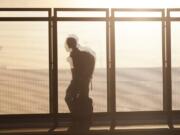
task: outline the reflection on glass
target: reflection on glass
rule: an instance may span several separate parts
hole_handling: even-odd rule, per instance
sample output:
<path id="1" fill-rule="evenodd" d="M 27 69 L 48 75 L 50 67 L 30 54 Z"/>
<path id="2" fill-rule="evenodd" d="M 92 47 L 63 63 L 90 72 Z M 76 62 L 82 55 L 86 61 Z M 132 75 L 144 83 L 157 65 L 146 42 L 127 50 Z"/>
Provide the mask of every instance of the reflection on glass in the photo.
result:
<path id="1" fill-rule="evenodd" d="M 67 58 L 69 54 L 65 49 L 64 44 L 66 39 L 70 34 L 74 34 L 78 36 L 79 40 L 79 44 L 83 47 L 87 47 L 92 49 L 96 54 L 96 62 L 95 69 L 92 81 L 92 91 L 90 86 L 90 97 L 92 97 L 93 101 L 94 112 L 106 112 L 107 110 L 107 90 L 106 59 L 106 23 L 104 22 L 58 22 L 58 86 L 59 112 L 69 112 L 69 111 L 66 104 L 64 100 L 66 90 L 71 80 L 71 76 L 70 67 L 69 63 L 67 62 Z"/>
<path id="2" fill-rule="evenodd" d="M 116 107 L 117 111 L 139 111 L 162 110 L 162 94 L 163 96 L 162 89 L 162 47 L 161 26 L 161 22 L 115 22 L 115 32 L 116 38 L 115 36 L 116 42 L 115 40 L 116 48 L 115 52 L 116 60 Z"/>
<path id="3" fill-rule="evenodd" d="M 49 111 L 49 67 L 48 56 L 49 58 L 48 49 L 48 22 L 1 22 L 0 27 L 1 31 L 0 32 L 0 114 L 17 114 L 40 113 L 48 113 Z"/>
<path id="4" fill-rule="evenodd" d="M 180 96 L 180 89 L 179 91 L 180 85 L 180 42 L 179 37 L 180 27 L 180 23 L 178 22 L 171 22 L 171 38 L 172 44 L 171 42 L 172 49 L 171 47 L 172 67 L 172 106 L 173 110 L 180 110 L 180 104 L 179 100 Z"/>

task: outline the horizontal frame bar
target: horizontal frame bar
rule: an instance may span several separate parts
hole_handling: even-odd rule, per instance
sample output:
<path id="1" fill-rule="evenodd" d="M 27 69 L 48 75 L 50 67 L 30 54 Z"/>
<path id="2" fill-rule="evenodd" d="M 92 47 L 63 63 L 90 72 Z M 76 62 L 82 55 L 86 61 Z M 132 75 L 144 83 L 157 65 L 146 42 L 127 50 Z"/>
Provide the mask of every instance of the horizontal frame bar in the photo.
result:
<path id="1" fill-rule="evenodd" d="M 115 17 L 111 19 L 114 19 L 114 21 L 162 21 L 163 20 L 162 17 Z"/>
<path id="2" fill-rule="evenodd" d="M 30 117 L 28 118 L 34 117 L 38 118 L 39 116 L 39 118 L 44 117 L 50 117 L 55 115 L 51 114 L 47 113 L 49 114 L 9 114 L 11 115 L 6 114 L 0 115 L 0 120 L 2 119 L 13 118 L 20 117 L 18 118 L 23 118 Z M 161 115 L 167 112 L 161 111 L 138 111 L 136 112 L 115 112 L 114 115 L 116 116 L 120 115 L 118 116 L 123 115 L 132 115 L 130 116 L 135 115 L 154 115 L 158 114 L 156 115 Z M 93 115 L 98 116 L 103 116 L 112 115 L 112 113 L 104 112 L 97 112 L 93 113 Z M 62 117 L 66 117 L 68 116 L 69 118 L 70 113 L 58 113 L 57 116 L 59 117 L 64 116 Z M 173 113 L 173 115 L 179 115 L 180 117 L 180 110 L 176 110 L 178 111 L 172 111 Z"/>
<path id="3" fill-rule="evenodd" d="M 180 8 L 167 8 L 168 13 L 169 12 L 174 11 L 178 11 L 176 12 L 180 11 Z"/>
<path id="4" fill-rule="evenodd" d="M 172 21 L 180 21 L 180 17 L 169 17 L 169 20 Z"/>
<path id="5" fill-rule="evenodd" d="M 122 124 L 167 124 L 166 118 L 168 113 L 160 111 L 158 112 L 149 112 L 143 113 L 145 112 L 138 112 L 134 113 L 128 112 L 130 113 L 124 112 L 114 113 L 114 117 L 115 121 L 119 124 L 121 123 Z M 32 127 L 37 125 L 37 123 L 40 127 L 42 125 L 38 123 L 43 123 L 43 125 L 48 125 L 48 123 L 51 123 L 52 125 L 53 121 L 54 115 L 50 114 L 48 114 L 43 115 L 23 115 L 5 116 L 0 116 L 0 128 L 5 127 L 15 127 L 20 126 L 24 127 L 25 125 L 24 125 L 26 122 L 26 125 L 30 126 L 32 125 Z M 112 121 L 111 113 L 95 113 L 97 114 L 93 114 L 93 120 L 94 122 L 99 121 L 110 121 L 108 122 Z M 71 114 L 64 113 L 66 114 L 56 114 L 57 122 L 62 123 L 66 123 L 71 121 Z M 176 112 L 175 116 L 176 120 L 180 117 L 179 116 L 180 112 Z"/>
<path id="6" fill-rule="evenodd" d="M 54 8 L 54 10 L 55 12 L 60 11 L 103 11 L 107 12 L 110 10 L 107 8 Z"/>
<path id="7" fill-rule="evenodd" d="M 56 17 L 58 18 L 54 18 L 58 21 L 107 21 L 108 19 L 109 18 L 101 17 L 103 18 L 99 17 Z"/>
<path id="8" fill-rule="evenodd" d="M 140 12 L 144 12 L 142 11 L 147 12 L 163 12 L 164 9 L 153 9 L 139 8 L 113 8 L 110 10 L 114 12 L 119 11 L 125 11 L 134 12 L 135 11 Z"/>

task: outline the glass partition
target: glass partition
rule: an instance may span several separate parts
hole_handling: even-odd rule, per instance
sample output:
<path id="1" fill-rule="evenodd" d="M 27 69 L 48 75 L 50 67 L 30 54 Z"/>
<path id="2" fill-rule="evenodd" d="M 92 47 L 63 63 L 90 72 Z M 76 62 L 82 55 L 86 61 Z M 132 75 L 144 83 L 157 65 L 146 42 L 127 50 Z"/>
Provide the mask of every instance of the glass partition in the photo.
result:
<path id="1" fill-rule="evenodd" d="M 162 26 L 161 22 L 141 21 L 120 21 L 115 23 L 115 48 L 116 70 L 116 107 L 117 111 L 153 111 L 162 110 L 163 106 L 163 87 L 162 89 L 163 84 L 162 80 L 163 76 L 162 69 Z"/>
<path id="2" fill-rule="evenodd" d="M 170 13 L 170 17 L 178 17 L 179 19 L 180 15 L 180 11 L 171 11 Z"/>
<path id="3" fill-rule="evenodd" d="M 90 85 L 90 97 L 92 97 L 93 101 L 94 112 L 106 112 L 107 110 L 107 73 L 106 66 L 107 68 L 106 57 L 106 22 L 92 22 L 84 21 L 86 22 L 76 21 L 77 22 L 72 21 L 68 22 L 69 21 L 64 21 L 62 22 L 58 22 L 58 86 L 59 112 L 69 112 L 69 111 L 66 104 L 64 100 L 66 90 L 71 80 L 71 76 L 70 65 L 67 60 L 67 57 L 69 57 L 69 53 L 65 51 L 65 41 L 67 37 L 71 34 L 78 36 L 80 46 L 84 48 L 89 48 L 95 52 L 96 56 L 96 60 L 95 69 L 92 81 L 92 89 Z"/>
<path id="4" fill-rule="evenodd" d="M 171 70 L 172 74 L 172 106 L 173 110 L 180 110 L 180 104 L 179 100 L 180 96 L 180 89 L 179 91 L 180 85 L 180 42 L 179 38 L 180 26 L 180 22 L 171 22 L 171 49 L 172 71 Z"/>
<path id="5" fill-rule="evenodd" d="M 102 11 L 97 11 L 99 12 L 95 11 L 82 11 L 84 12 L 80 11 L 58 11 L 57 13 L 57 17 L 106 17 L 106 12 Z"/>
<path id="6" fill-rule="evenodd" d="M 6 22 L 2 21 L 4 22 L 0 22 L 0 114 L 24 114 L 45 113 L 49 113 L 49 53 L 48 26 L 48 22 Z"/>
<path id="7" fill-rule="evenodd" d="M 48 17 L 48 12 L 46 11 L 1 11 L 0 13 L 0 17 Z"/>
<path id="8" fill-rule="evenodd" d="M 141 11 L 118 11 L 120 12 L 116 11 L 115 13 L 115 17 L 134 17 L 132 18 L 139 17 L 161 17 L 161 12 L 157 11 L 157 12 Z"/>

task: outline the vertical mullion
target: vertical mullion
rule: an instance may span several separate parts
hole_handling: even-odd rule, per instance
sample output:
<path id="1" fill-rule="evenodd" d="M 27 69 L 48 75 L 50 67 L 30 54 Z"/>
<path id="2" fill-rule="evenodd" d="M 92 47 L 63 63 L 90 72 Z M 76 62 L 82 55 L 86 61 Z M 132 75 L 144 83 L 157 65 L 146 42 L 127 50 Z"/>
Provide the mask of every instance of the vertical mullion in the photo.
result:
<path id="1" fill-rule="evenodd" d="M 52 85 L 53 87 L 52 82 L 53 82 L 52 79 L 52 66 L 53 62 L 52 55 L 52 44 L 53 46 L 52 39 L 53 38 L 52 31 L 52 21 L 53 20 L 49 19 L 48 24 L 48 29 L 49 43 L 49 110 L 50 114 L 52 111 L 52 102 L 53 104 L 52 100 L 53 96 L 52 93 L 53 95 L 52 89 L 53 91 Z M 51 9 L 48 13 L 48 17 L 51 18 Z"/>
<path id="2" fill-rule="evenodd" d="M 116 102 L 115 87 L 115 24 L 114 19 L 115 21 L 114 16 L 114 11 L 112 8 L 111 13 L 111 21 L 110 19 L 111 27 L 111 36 L 110 34 L 111 40 L 111 74 L 110 78 L 111 88 L 110 93 L 111 91 L 110 96 L 110 103 L 111 101 L 110 106 L 110 112 L 114 113 L 115 111 L 116 113 Z"/>
<path id="3" fill-rule="evenodd" d="M 168 123 L 171 128 L 172 124 L 172 115 L 171 117 L 172 109 L 172 89 L 171 82 L 172 84 L 171 73 L 171 26 L 170 15 L 170 11 L 168 8 L 167 13 L 167 21 L 166 19 L 167 27 L 167 33 L 166 31 L 167 35 L 166 33 L 167 38 L 166 36 L 167 42 L 167 47 L 166 49 L 167 53 L 166 51 L 167 55 L 167 111 L 168 119 Z"/>
<path id="4" fill-rule="evenodd" d="M 49 57 L 50 61 L 49 63 L 50 79 L 50 100 L 49 98 L 50 104 L 50 114 L 52 114 L 53 121 L 53 125 L 50 129 L 49 132 L 53 131 L 57 125 L 57 119 L 56 115 L 58 112 L 58 104 L 57 87 L 56 70 L 56 58 L 55 53 L 56 55 L 56 48 L 55 50 L 56 44 L 54 43 L 58 42 L 56 40 L 56 29 L 55 25 L 56 21 L 52 15 L 52 13 L 50 13 L 49 16 L 50 17 L 49 22 L 49 39 L 50 37 L 49 44 L 50 44 L 49 49 Z M 52 12 L 51 9 L 50 12 Z M 54 13 L 55 15 L 55 10 Z"/>
<path id="5" fill-rule="evenodd" d="M 58 71 L 57 64 L 58 66 L 57 62 L 57 58 L 58 60 L 57 55 L 58 57 L 57 52 L 58 54 L 57 49 L 57 18 L 56 20 L 57 15 L 56 17 L 57 13 L 55 9 L 54 11 L 53 24 L 53 29 L 52 33 L 53 37 L 52 40 L 53 38 L 53 69 L 52 73 L 53 75 L 52 79 L 53 77 L 52 82 L 53 80 L 52 85 L 53 85 L 52 88 L 52 96 L 51 103 L 52 101 L 51 112 L 53 114 L 57 114 L 58 112 L 58 82 L 57 84 L 58 80 L 58 76 L 57 72 L 58 74 L 57 69 Z"/>
<path id="6" fill-rule="evenodd" d="M 109 111 L 111 115 L 111 130 L 114 130 L 116 122 L 115 120 L 116 104 L 116 100 L 115 85 L 116 81 L 115 83 L 115 26 L 114 11 L 115 13 L 114 9 L 111 9 L 110 25 L 110 44 L 111 42 L 110 46 L 111 50 L 110 48 L 110 59 L 111 57 L 110 63 L 111 61 L 110 66 L 110 84 L 109 99 L 110 100 L 109 105 Z"/>
<path id="7" fill-rule="evenodd" d="M 110 77 L 109 79 L 110 75 L 110 46 L 108 45 L 110 45 L 109 41 L 110 43 L 109 36 L 110 36 L 109 31 L 110 27 L 109 26 L 109 8 L 106 12 L 106 52 L 107 56 L 106 54 L 107 69 L 107 112 L 109 112 L 109 103 L 110 97 L 109 99 L 110 87 Z"/>
<path id="8" fill-rule="evenodd" d="M 166 43 L 165 39 L 166 41 L 165 35 L 166 37 L 166 30 L 165 32 L 166 27 L 165 18 L 165 13 L 163 9 L 162 14 L 162 53 L 163 69 L 163 111 L 167 111 L 168 106 L 167 103 L 167 88 L 166 86 L 167 82 L 166 84 L 167 80 L 167 69 L 166 71 L 167 65 L 166 67 L 167 63 L 166 65 L 167 60 L 166 47 L 167 49 L 166 44 Z"/>

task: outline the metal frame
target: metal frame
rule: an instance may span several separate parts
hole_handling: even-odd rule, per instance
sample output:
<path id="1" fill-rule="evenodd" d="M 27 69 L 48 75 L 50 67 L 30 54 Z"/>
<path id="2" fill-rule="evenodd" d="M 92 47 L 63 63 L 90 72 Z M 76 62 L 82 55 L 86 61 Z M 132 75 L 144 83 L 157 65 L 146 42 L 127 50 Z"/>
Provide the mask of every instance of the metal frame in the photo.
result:
<path id="1" fill-rule="evenodd" d="M 53 91 L 52 96 L 53 94 L 52 103 L 52 107 L 53 105 L 52 112 L 53 114 L 57 114 L 58 112 L 58 84 L 57 79 L 58 81 L 58 70 L 57 66 L 58 66 L 57 60 L 58 56 L 57 52 L 58 54 L 57 47 L 57 33 L 56 35 L 57 31 L 57 22 L 54 17 L 53 20 L 52 21 L 52 25 L 53 41 L 53 48 L 52 46 L 53 52 L 53 73 L 52 71 L 53 76 L 52 81 L 53 79 L 52 86 L 53 90 L 52 93 Z M 56 17 L 56 13 L 54 11 L 54 16 L 55 18 Z"/>
<path id="2" fill-rule="evenodd" d="M 6 12 L 11 11 L 9 12 L 16 11 L 33 11 L 31 12 L 43 11 L 47 12 L 48 17 L 0 17 L 0 22 L 3 21 L 11 21 L 9 22 L 16 21 L 47 21 L 48 23 L 48 27 L 49 27 L 48 31 L 49 41 L 49 57 L 48 55 L 49 63 L 49 88 L 50 98 L 54 95 L 50 94 L 52 93 L 51 82 L 52 74 L 51 76 L 52 65 L 51 67 L 52 61 L 52 50 L 51 48 L 52 44 L 51 40 L 52 42 L 51 27 L 51 9 L 49 8 L 0 8 L 0 12 L 3 11 L 8 11 Z M 50 99 L 49 101 L 49 110 L 51 113 L 52 103 L 51 105 L 51 101 Z M 37 114 L 42 114 L 40 113 L 39 113 Z M 31 114 L 30 114 L 28 115 L 33 115 Z"/>
<path id="3" fill-rule="evenodd" d="M 171 49 L 172 45 L 171 38 L 171 22 L 178 21 L 179 23 L 180 19 L 180 15 L 179 17 L 171 17 L 170 14 L 172 12 L 180 12 L 180 8 L 175 8 L 177 9 L 172 8 L 168 8 L 170 9 L 167 9 L 167 16 L 166 20 L 167 24 L 167 28 L 166 33 L 167 33 L 166 37 L 167 36 L 166 40 L 167 44 L 167 51 L 166 49 L 167 57 L 167 81 L 168 97 L 167 103 L 168 105 L 168 122 L 170 123 L 171 127 L 173 127 L 173 123 L 178 123 L 176 122 L 180 120 L 176 119 L 178 117 L 174 114 L 180 114 L 179 110 L 177 111 L 173 110 L 172 107 L 173 106 L 172 103 L 172 67 L 171 60 L 172 62 L 171 56 L 172 52 Z"/>
<path id="4" fill-rule="evenodd" d="M 49 114 L 29 114 L 7 115 L 0 115 L 0 121 L 4 123 L 9 126 L 10 122 L 11 124 L 16 127 L 16 123 L 22 123 L 23 126 L 24 127 L 29 127 L 34 125 L 34 122 L 39 122 L 41 127 L 45 121 L 45 123 L 51 123 L 50 126 L 57 126 L 58 122 L 62 120 L 65 121 L 69 119 L 70 115 L 66 114 L 58 113 L 58 68 L 57 35 L 57 21 L 106 21 L 106 31 L 107 65 L 107 112 L 101 113 L 97 113 L 93 114 L 94 119 L 102 119 L 112 121 L 111 125 L 115 124 L 115 119 L 122 124 L 137 124 L 152 123 L 150 124 L 159 123 L 168 124 L 171 129 L 174 123 L 180 123 L 180 110 L 176 111 L 172 111 L 172 96 L 171 63 L 171 21 L 180 21 L 180 17 L 170 17 L 170 12 L 175 11 L 180 11 L 180 9 L 167 9 L 167 16 L 165 16 L 165 9 L 117 9 L 115 8 L 111 9 L 111 16 L 109 16 L 109 9 L 87 8 L 54 8 L 54 17 L 52 17 L 52 13 L 50 8 L 0 8 L 0 11 L 48 11 L 48 17 L 0 17 L 0 21 L 47 21 L 49 29 L 48 28 L 49 38 Z M 130 112 L 116 112 L 116 94 L 115 61 L 115 27 L 114 25 L 115 21 L 162 21 L 162 49 L 163 81 L 163 111 L 152 111 Z M 106 17 L 57 17 L 57 12 L 59 11 L 102 11 L 106 12 Z M 128 11 L 132 12 L 134 11 L 147 12 L 161 12 L 163 16 L 159 17 L 115 17 L 113 13 L 117 11 Z M 31 123 L 28 125 L 23 125 L 26 121 Z M 0 127 L 2 127 L 1 123 Z"/>
<path id="5" fill-rule="evenodd" d="M 171 75 L 171 33 L 170 14 L 169 10 L 167 10 L 167 14 L 166 23 L 167 27 L 166 28 L 166 39 L 167 47 L 166 45 L 167 49 L 166 51 L 167 57 L 167 68 L 166 66 L 167 72 L 166 71 L 167 80 L 166 84 L 167 90 L 167 103 L 166 107 L 167 105 L 167 110 L 166 110 L 168 115 L 167 120 L 170 126 L 172 127 L 172 118 L 171 114 L 172 110 L 172 89 L 171 82 L 172 84 Z"/>
<path id="6" fill-rule="evenodd" d="M 49 8 L 0 8 L 0 12 L 3 11 L 11 11 L 9 12 L 14 11 L 33 11 L 31 12 L 35 11 L 33 12 L 42 11 L 47 11 L 49 17 L 0 17 L 0 21 L 46 21 L 50 20 L 50 17 L 52 16 L 49 16 L 51 12 L 51 9 Z"/>
<path id="7" fill-rule="evenodd" d="M 113 108 L 116 108 L 116 104 L 115 98 L 116 100 L 116 95 L 115 93 L 116 91 L 115 72 L 115 30 L 114 25 L 115 21 L 161 21 L 162 23 L 162 62 L 163 80 L 163 109 L 162 114 L 167 114 L 164 120 L 165 120 L 170 128 L 173 128 L 172 118 L 171 114 L 172 108 L 172 103 L 171 98 L 172 94 L 171 89 L 171 63 L 170 59 L 171 54 L 170 47 L 170 24 L 168 20 L 169 16 L 169 12 L 167 15 L 167 21 L 165 17 L 165 13 L 164 9 L 111 9 L 112 27 L 111 26 L 112 31 L 111 36 L 112 55 L 112 59 L 114 63 L 113 65 L 112 78 L 113 82 L 112 100 L 114 99 L 113 104 L 114 102 Z M 116 11 L 121 12 L 125 12 L 123 11 L 130 12 L 134 12 L 132 11 L 141 12 L 159 12 L 161 13 L 161 17 L 115 17 L 114 15 Z M 157 111 L 146 111 L 148 112 L 141 111 L 143 115 L 151 115 L 152 112 L 159 112 Z M 133 115 L 138 112 L 127 112 L 125 113 Z M 167 24 L 167 28 L 166 30 L 166 26 Z M 115 111 L 115 109 L 112 110 Z M 166 42 L 165 40 L 166 38 Z M 167 53 L 167 57 L 166 55 Z"/>
<path id="8" fill-rule="evenodd" d="M 166 115 L 165 120 L 171 129 L 173 128 L 173 124 L 174 122 L 179 123 L 177 116 L 180 112 L 179 110 L 177 111 L 173 111 L 172 108 L 172 88 L 171 69 L 171 21 L 180 21 L 180 17 L 170 17 L 170 12 L 175 11 L 179 11 L 180 13 L 180 9 L 167 9 L 167 16 L 165 16 L 165 10 L 163 9 L 111 9 L 112 26 L 111 27 L 112 31 L 114 31 L 114 22 L 117 21 L 161 21 L 162 23 L 162 60 L 163 80 L 163 109 L 162 114 L 164 114 Z M 135 11 L 144 12 L 142 11 L 149 12 L 161 12 L 162 17 L 114 17 L 114 12 L 116 12 L 117 11 L 122 11 L 120 12 L 127 11 L 131 12 Z M 113 58 L 111 59 L 115 61 L 115 38 L 114 33 L 115 32 L 111 33 L 111 47 L 113 48 L 112 55 Z M 144 115 L 151 115 L 151 113 L 159 112 L 157 111 L 142 111 L 140 112 L 125 112 L 125 113 L 133 115 L 136 113 L 141 113 Z M 112 99 L 115 99 L 115 89 L 114 89 L 112 93 L 113 96 Z M 113 76 L 113 80 L 115 80 L 115 76 L 111 75 Z M 114 71 L 115 69 L 115 62 L 114 64 Z M 114 72 L 113 70 L 112 74 L 116 74 Z M 116 87 L 114 85 L 113 88 L 115 88 Z M 115 84 L 116 83 L 112 84 L 115 85 Z M 114 101 L 113 101 L 114 103 L 116 102 Z"/>
<path id="9" fill-rule="evenodd" d="M 116 121 L 116 115 L 115 117 L 116 111 L 116 90 L 115 79 L 116 81 L 115 74 L 116 70 L 115 65 L 115 27 L 114 12 L 113 13 L 111 9 L 110 25 L 111 23 L 110 27 L 111 25 L 110 32 L 110 55 L 111 59 L 110 74 L 110 84 L 109 99 L 109 111 L 111 115 L 111 130 L 114 130 L 116 123 L 117 119 Z"/>
<path id="10" fill-rule="evenodd" d="M 54 11 L 54 20 L 56 20 L 56 26 L 55 26 L 57 29 L 57 22 L 64 21 L 97 21 L 95 22 L 99 21 L 103 21 L 106 22 L 106 45 L 107 51 L 106 49 L 107 57 L 107 92 L 109 93 L 110 89 L 109 91 L 109 77 L 108 79 L 109 73 L 109 59 L 110 61 L 109 56 L 109 23 L 108 19 L 109 15 L 109 10 L 105 8 L 104 9 L 90 8 L 75 8 L 77 9 L 71 8 L 55 8 Z M 82 11 L 80 12 L 87 11 L 91 12 L 93 11 L 98 12 L 102 12 L 102 11 L 107 15 L 104 17 L 58 17 L 57 14 L 58 11 Z M 57 49 L 57 30 L 55 34 L 56 40 L 54 46 L 56 46 Z M 56 63 L 58 62 L 58 58 L 56 61 Z M 58 91 L 58 87 L 57 85 L 57 90 L 55 91 Z M 57 66 L 59 64 L 54 64 Z M 108 103 L 108 99 L 109 99 L 108 97 L 107 101 Z M 108 104 L 107 105 L 108 107 Z"/>
<path id="11" fill-rule="evenodd" d="M 162 19 L 162 17 L 117 17 L 113 16 L 115 17 L 114 20 L 117 21 L 161 21 Z M 118 12 L 161 12 L 162 14 L 163 10 L 164 9 L 143 9 L 143 8 L 141 9 L 135 8 L 129 9 L 131 8 L 127 9 L 129 8 L 126 9 L 122 8 L 123 9 L 119 8 L 121 9 L 117 8 L 112 8 L 111 11 L 111 13 L 115 14 L 113 13 Z"/>
<path id="12" fill-rule="evenodd" d="M 164 24 L 164 16 L 165 14 L 163 9 L 118 9 L 114 8 L 116 9 L 111 9 L 111 12 L 112 16 L 111 15 L 113 22 L 111 23 L 114 23 L 116 21 L 161 21 L 162 23 L 162 61 L 163 65 L 162 63 L 163 75 L 163 83 L 164 85 L 165 83 L 165 55 L 164 50 L 165 52 L 165 43 L 164 41 L 165 37 L 164 33 L 165 29 Z M 125 12 L 123 11 L 134 12 L 132 11 L 141 12 L 159 12 L 161 13 L 161 17 L 116 17 L 114 16 L 115 12 Z M 111 43 L 113 47 L 112 56 L 115 64 L 115 38 L 114 34 L 115 36 L 114 26 L 111 28 L 113 29 L 113 33 L 110 33 L 114 36 L 111 37 L 112 42 Z M 112 99 L 116 99 L 116 94 L 113 94 L 114 98 L 113 96 Z M 166 87 L 163 85 L 163 91 L 166 91 Z M 166 99 L 165 95 L 163 93 L 163 99 Z M 115 89 L 116 85 L 115 82 L 113 85 L 115 85 L 114 87 Z M 113 80 L 115 80 L 115 76 L 113 76 Z M 165 100 L 163 100 L 163 104 L 165 104 Z M 115 69 L 115 65 L 113 68 Z M 116 74 L 114 73 L 113 73 L 114 75 Z M 115 91 L 114 89 L 113 91 Z"/>

